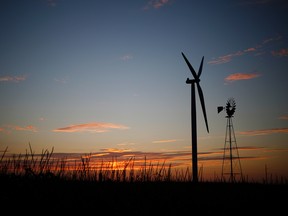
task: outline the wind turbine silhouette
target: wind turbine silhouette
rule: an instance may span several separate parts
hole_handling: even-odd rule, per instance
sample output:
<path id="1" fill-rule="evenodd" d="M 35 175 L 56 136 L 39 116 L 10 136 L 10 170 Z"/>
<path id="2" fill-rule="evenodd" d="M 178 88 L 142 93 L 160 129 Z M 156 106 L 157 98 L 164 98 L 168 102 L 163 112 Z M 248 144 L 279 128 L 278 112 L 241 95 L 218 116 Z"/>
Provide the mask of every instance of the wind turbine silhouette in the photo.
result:
<path id="1" fill-rule="evenodd" d="M 203 55 L 202 59 L 197 75 L 196 73 L 192 66 L 186 57 L 182 51 L 182 55 L 190 70 L 194 78 L 192 80 L 188 78 L 187 77 L 186 84 L 191 84 L 191 117 L 192 147 L 192 167 L 193 165 L 192 171 L 193 177 L 192 181 L 196 183 L 198 182 L 198 169 L 197 148 L 197 135 L 196 114 L 196 109 L 195 90 L 195 83 L 196 83 L 200 100 L 203 113 L 207 131 L 209 134 L 209 131 L 206 112 L 204 98 L 203 92 L 201 87 L 199 83 L 200 83 L 200 77 L 202 72 L 204 56 Z"/>

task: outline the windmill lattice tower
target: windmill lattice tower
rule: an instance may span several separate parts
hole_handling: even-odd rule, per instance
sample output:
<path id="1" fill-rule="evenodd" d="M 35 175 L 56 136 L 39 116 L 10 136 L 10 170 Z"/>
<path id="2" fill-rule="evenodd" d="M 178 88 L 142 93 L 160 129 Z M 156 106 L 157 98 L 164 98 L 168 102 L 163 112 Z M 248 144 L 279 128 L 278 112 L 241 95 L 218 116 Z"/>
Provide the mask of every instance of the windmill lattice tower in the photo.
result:
<path id="1" fill-rule="evenodd" d="M 226 131 L 225 138 L 224 151 L 222 163 L 221 179 L 222 181 L 226 181 L 228 175 L 228 181 L 233 182 L 237 181 L 238 180 L 243 180 L 242 169 L 239 154 L 235 135 L 234 130 L 232 119 L 236 109 L 236 104 L 234 98 L 228 98 L 227 102 L 225 107 L 221 106 L 217 108 L 219 113 L 223 110 L 225 109 L 227 114 L 226 119 L 227 117 Z"/>

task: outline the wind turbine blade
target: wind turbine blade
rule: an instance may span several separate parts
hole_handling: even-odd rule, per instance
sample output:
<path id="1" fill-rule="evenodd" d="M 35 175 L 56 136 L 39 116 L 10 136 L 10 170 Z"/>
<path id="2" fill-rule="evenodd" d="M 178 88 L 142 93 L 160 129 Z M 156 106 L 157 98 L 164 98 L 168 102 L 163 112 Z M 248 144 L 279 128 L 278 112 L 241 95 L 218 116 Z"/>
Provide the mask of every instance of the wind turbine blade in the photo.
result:
<path id="1" fill-rule="evenodd" d="M 202 71 L 203 65 L 204 57 L 203 55 L 202 59 L 199 69 L 198 74 L 198 78 L 200 78 Z"/>
<path id="2" fill-rule="evenodd" d="M 185 60 L 185 61 L 189 68 L 194 78 L 194 79 L 198 80 L 198 77 L 194 69 L 186 57 L 182 51 L 182 55 Z"/>
<path id="3" fill-rule="evenodd" d="M 203 113 L 206 126 L 208 134 L 209 132 L 209 130 L 208 125 L 206 112 L 204 98 L 203 92 L 201 86 L 200 87 L 199 82 L 196 82 L 199 95 L 200 100 Z"/>

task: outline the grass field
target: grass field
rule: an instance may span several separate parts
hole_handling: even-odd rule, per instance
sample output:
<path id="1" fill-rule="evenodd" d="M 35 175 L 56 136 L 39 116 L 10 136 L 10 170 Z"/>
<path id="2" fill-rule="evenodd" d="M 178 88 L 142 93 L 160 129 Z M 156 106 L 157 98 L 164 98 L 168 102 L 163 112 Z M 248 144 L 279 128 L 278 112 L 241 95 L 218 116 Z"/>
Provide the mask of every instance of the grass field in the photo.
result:
<path id="1" fill-rule="evenodd" d="M 287 211 L 288 182 L 266 182 L 261 183 L 251 182 L 239 182 L 203 181 L 196 184 L 191 182 L 185 174 L 176 176 L 171 174 L 168 168 L 161 166 L 152 168 L 148 167 L 138 170 L 128 169 L 128 164 L 120 169 L 113 169 L 103 163 L 100 170 L 90 170 L 88 160 L 83 160 L 73 169 L 65 169 L 65 164 L 51 160 L 52 152 L 43 151 L 39 158 L 31 152 L 24 155 L 5 158 L 4 151 L 0 163 L 0 201 L 2 208 L 12 212 L 26 213 L 38 215 L 45 213 L 49 214 L 62 213 L 68 214 L 79 212 L 94 215 L 156 215 L 198 215 L 199 213 L 209 215 L 229 215 L 233 214 L 242 215 L 272 213 L 276 215 Z"/>

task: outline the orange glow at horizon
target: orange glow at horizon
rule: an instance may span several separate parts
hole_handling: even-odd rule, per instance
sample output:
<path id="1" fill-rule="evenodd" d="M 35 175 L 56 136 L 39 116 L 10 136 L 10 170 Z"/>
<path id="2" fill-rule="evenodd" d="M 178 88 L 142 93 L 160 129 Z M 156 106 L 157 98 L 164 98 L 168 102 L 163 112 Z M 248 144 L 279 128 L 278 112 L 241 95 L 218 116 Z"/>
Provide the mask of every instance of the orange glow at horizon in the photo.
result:
<path id="1" fill-rule="evenodd" d="M 163 175 L 170 173 L 172 178 L 180 178 L 179 174 L 183 180 L 184 172 L 186 177 L 191 175 L 192 170 L 191 167 L 191 154 L 187 153 L 187 154 L 162 158 L 157 154 L 153 156 L 153 154 L 147 157 L 143 153 L 140 157 L 135 154 L 124 154 L 126 151 L 117 151 L 114 149 L 110 149 L 111 153 L 123 153 L 123 155 L 116 156 L 110 155 L 106 152 L 94 154 L 76 154 L 69 157 L 62 157 L 61 154 L 53 156 L 54 155 L 47 151 L 44 155 L 39 154 L 22 156 L 18 158 L 20 164 L 26 160 L 30 164 L 37 163 L 37 161 L 49 161 L 49 166 L 43 167 L 34 165 L 35 173 L 45 171 L 46 168 L 49 172 L 77 173 L 82 176 L 83 172 L 98 175 L 101 172 L 109 173 L 114 172 L 130 174 L 130 175 L 143 175 L 143 172 L 147 172 L 150 176 L 151 179 L 155 177 L 157 172 L 161 171 Z M 214 153 L 212 152 L 209 157 L 207 153 L 199 157 L 198 165 L 199 169 L 199 174 L 202 180 L 214 180 L 219 179 L 221 175 L 222 157 L 221 153 L 219 152 Z M 242 162 L 243 175 L 247 176 L 252 175 L 251 179 L 263 179 L 264 171 L 264 166 L 266 158 L 263 156 L 249 158 L 244 155 L 240 158 L 241 164 Z M 12 155 L 6 155 L 2 162 L 13 162 L 16 157 Z M 17 173 L 25 172 L 24 166 L 19 166 Z M 250 161 L 254 161 L 252 166 Z M 13 167 L 11 171 L 15 170 Z"/>

